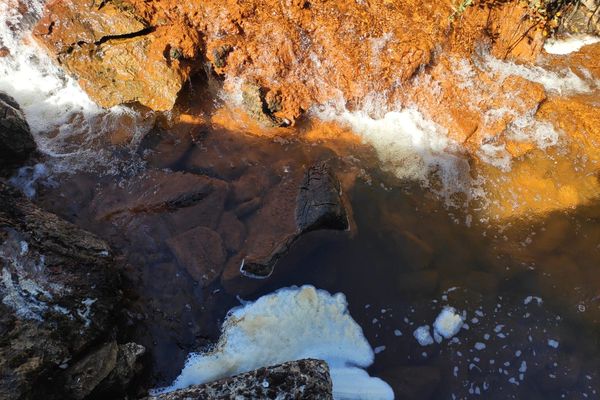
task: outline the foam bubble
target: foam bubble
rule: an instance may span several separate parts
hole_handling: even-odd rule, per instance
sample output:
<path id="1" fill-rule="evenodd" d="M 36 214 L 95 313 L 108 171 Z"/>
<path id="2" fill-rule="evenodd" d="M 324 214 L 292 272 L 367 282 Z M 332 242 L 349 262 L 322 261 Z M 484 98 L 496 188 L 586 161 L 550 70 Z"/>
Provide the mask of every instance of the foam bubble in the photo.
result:
<path id="1" fill-rule="evenodd" d="M 589 35 L 576 35 L 558 39 L 548 39 L 544 45 L 544 49 L 548 54 L 564 55 L 579 51 L 579 50 L 585 46 L 600 42 L 600 37 Z"/>
<path id="2" fill-rule="evenodd" d="M 231 310 L 223 325 L 221 337 L 215 348 L 207 352 L 191 354 L 178 378 L 169 387 L 155 390 L 154 394 L 167 392 L 276 364 L 306 358 L 324 359 L 330 367 L 333 384 L 334 397 L 340 399 L 393 399 L 393 391 L 383 380 L 371 377 L 362 369 L 372 364 L 374 360 L 374 352 L 364 336 L 361 328 L 349 315 L 345 296 L 340 293 L 332 295 L 325 291 L 316 289 L 312 286 L 284 288 L 260 298 L 256 301 Z"/>

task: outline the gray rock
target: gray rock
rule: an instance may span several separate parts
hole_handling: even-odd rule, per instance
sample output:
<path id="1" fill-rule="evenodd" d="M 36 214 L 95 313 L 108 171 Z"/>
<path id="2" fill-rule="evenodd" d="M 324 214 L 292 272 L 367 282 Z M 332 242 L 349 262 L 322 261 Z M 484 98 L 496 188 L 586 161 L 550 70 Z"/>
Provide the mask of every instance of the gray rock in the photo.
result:
<path id="1" fill-rule="evenodd" d="M 160 395 L 150 399 L 159 400 L 232 399 L 272 399 L 285 400 L 289 399 L 326 400 L 332 399 L 332 383 L 327 364 L 323 361 L 311 359 L 295 361 L 257 370 L 207 384 L 195 386 L 170 393 Z"/>
<path id="2" fill-rule="evenodd" d="M 113 330 L 115 310 L 120 300 L 120 280 L 108 245 L 93 235 L 38 208 L 13 189 L 0 182 L 0 399 L 64 398 L 65 372 L 76 363 L 94 352 L 94 345 L 107 341 Z"/>
<path id="3" fill-rule="evenodd" d="M 10 164 L 23 161 L 35 151 L 36 145 L 27 122 L 17 102 L 11 97 L 0 91 L 0 164 Z"/>
<path id="4" fill-rule="evenodd" d="M 143 366 L 140 360 L 146 351 L 145 347 L 135 343 L 127 343 L 118 346 L 117 358 L 114 367 L 110 373 L 98 386 L 95 390 L 96 393 L 105 393 L 105 397 L 122 395 L 128 392 L 131 388 L 131 382 L 142 372 Z"/>
<path id="5" fill-rule="evenodd" d="M 66 371 L 66 379 L 65 388 L 67 392 L 71 394 L 72 398 L 77 400 L 81 400 L 87 397 L 98 385 L 102 381 L 115 369 L 117 361 L 118 347 L 115 340 L 102 346 L 98 349 L 88 354 L 76 363 Z"/>

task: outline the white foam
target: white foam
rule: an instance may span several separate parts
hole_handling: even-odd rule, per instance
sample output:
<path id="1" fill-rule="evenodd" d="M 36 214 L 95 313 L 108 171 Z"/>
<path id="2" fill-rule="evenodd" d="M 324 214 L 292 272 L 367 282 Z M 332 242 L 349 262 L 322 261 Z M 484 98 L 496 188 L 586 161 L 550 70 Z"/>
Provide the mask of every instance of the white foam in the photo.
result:
<path id="1" fill-rule="evenodd" d="M 464 323 L 463 317 L 457 313 L 455 309 L 451 307 L 445 307 L 441 312 L 436 319 L 434 323 L 434 329 L 438 334 L 442 336 L 446 339 L 450 339 L 458 333 L 462 327 Z"/>
<path id="2" fill-rule="evenodd" d="M 539 66 L 517 64 L 511 61 L 506 61 L 495 58 L 488 53 L 483 55 L 483 63 L 482 67 L 487 70 L 499 74 L 501 79 L 505 79 L 512 75 L 519 76 L 532 82 L 540 83 L 547 91 L 554 92 L 561 94 L 576 93 L 589 93 L 592 89 L 590 83 L 586 82 L 569 69 L 565 69 L 560 72 L 556 72 L 545 69 Z"/>
<path id="3" fill-rule="evenodd" d="M 576 35 L 558 39 L 555 38 L 547 40 L 544 45 L 544 49 L 548 54 L 564 55 L 579 51 L 579 50 L 585 46 L 600 42 L 600 37 L 589 35 Z"/>
<path id="4" fill-rule="evenodd" d="M 231 310 L 223 325 L 221 337 L 215 348 L 207 352 L 191 354 L 178 378 L 169 387 L 153 391 L 157 394 L 208 382 L 221 378 L 288 361 L 310 358 L 325 360 L 330 367 L 333 381 L 334 397 L 338 399 L 393 399 L 393 391 L 383 380 L 371 377 L 362 369 L 372 364 L 374 360 L 374 352 L 364 336 L 361 328 L 348 313 L 345 296 L 340 293 L 333 295 L 310 286 L 283 289 Z"/>
<path id="5" fill-rule="evenodd" d="M 419 344 L 419 345 L 424 346 L 428 346 L 433 344 L 434 343 L 434 339 L 431 334 L 430 332 L 430 328 L 428 325 L 424 325 L 417 328 L 413 333 L 413 335 Z"/>
<path id="6" fill-rule="evenodd" d="M 461 153 L 461 146 L 450 138 L 446 129 L 425 118 L 418 110 L 410 108 L 387 112 L 378 117 L 368 111 L 373 108 L 368 105 L 357 111 L 350 111 L 343 107 L 332 105 L 327 105 L 313 111 L 316 116 L 325 121 L 334 121 L 348 126 L 374 148 L 381 162 L 383 168 L 401 179 L 417 181 L 429 186 L 433 175 L 442 183 L 442 195 L 468 191 L 470 183 L 468 163 Z"/>

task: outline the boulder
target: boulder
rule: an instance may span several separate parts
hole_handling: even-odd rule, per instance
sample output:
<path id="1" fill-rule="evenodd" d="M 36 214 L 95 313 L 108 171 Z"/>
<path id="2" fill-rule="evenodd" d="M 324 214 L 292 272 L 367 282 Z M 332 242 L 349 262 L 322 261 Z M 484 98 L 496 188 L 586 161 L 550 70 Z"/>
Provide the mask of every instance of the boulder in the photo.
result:
<path id="1" fill-rule="evenodd" d="M 292 174 L 266 195 L 263 207 L 250 217 L 248 222 L 249 232 L 246 245 L 242 251 L 245 258 L 240 269 L 241 273 L 249 277 L 264 278 L 270 276 L 277 261 L 301 235 L 312 230 L 325 229 L 344 230 L 348 228 L 348 222 L 339 187 L 339 183 L 334 177 L 326 164 L 318 164 L 306 170 L 304 176 L 297 174 Z"/>
<path id="2" fill-rule="evenodd" d="M 93 235 L 38 208 L 13 189 L 0 182 L 0 357 L 0 399 L 68 398 L 64 385 L 90 356 L 99 351 L 95 345 L 106 341 L 113 332 L 115 311 L 121 299 L 119 275 L 114 265 L 112 253 L 107 244 Z M 105 379 L 109 364 L 89 371 L 90 386 Z M 72 392 L 75 398 L 80 398 L 94 387 L 85 387 Z"/>
<path id="3" fill-rule="evenodd" d="M 232 290 L 241 281 L 245 281 L 249 278 L 263 279 L 270 276 L 277 262 L 302 235 L 311 231 L 324 229 L 343 230 L 349 229 L 348 219 L 341 193 L 339 183 L 326 163 L 319 163 L 307 169 L 291 172 L 277 185 L 266 194 L 259 209 L 247 217 L 246 223 L 248 231 L 246 240 L 237 256 L 230 259 L 222 278 L 224 285 Z"/>
<path id="4" fill-rule="evenodd" d="M 327 364 L 323 361 L 311 359 L 294 361 L 275 366 L 260 369 L 207 384 L 195 386 L 150 398 L 154 400 L 183 400 L 206 399 L 259 399 L 298 400 L 302 399 L 313 400 L 324 400 L 333 399 L 332 392 L 332 383 Z"/>
<path id="5" fill-rule="evenodd" d="M 133 3 L 127 0 L 82 2 L 70 0 L 49 3 L 44 16 L 34 30 L 34 35 L 49 51 L 61 65 L 78 78 L 81 86 L 99 106 L 108 107 L 120 104 L 137 102 L 155 110 L 171 110 L 182 87 L 194 70 L 191 61 L 197 57 L 200 49 L 200 34 L 183 22 L 166 26 L 157 26 L 143 17 L 145 13 L 135 9 Z"/>
<path id="6" fill-rule="evenodd" d="M 23 161 L 35 151 L 36 145 L 27 122 L 18 104 L 12 97 L 0 92 L 0 165 L 5 164 L 10 164 Z"/>

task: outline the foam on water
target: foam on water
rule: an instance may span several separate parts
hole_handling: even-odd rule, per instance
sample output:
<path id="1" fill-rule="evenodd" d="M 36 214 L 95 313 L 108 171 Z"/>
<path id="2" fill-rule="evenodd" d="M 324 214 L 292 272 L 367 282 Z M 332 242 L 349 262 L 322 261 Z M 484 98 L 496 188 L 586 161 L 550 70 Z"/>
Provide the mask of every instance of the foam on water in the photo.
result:
<path id="1" fill-rule="evenodd" d="M 544 49 L 548 54 L 564 55 L 579 51 L 583 46 L 594 44 L 600 42 L 600 37 L 589 35 L 576 35 L 558 39 L 548 39 L 544 45 Z"/>
<path id="2" fill-rule="evenodd" d="M 461 154 L 461 145 L 449 138 L 446 129 L 425 118 L 417 109 L 409 108 L 397 111 L 390 111 L 378 118 L 372 116 L 367 107 L 357 111 L 349 111 L 344 107 L 328 105 L 314 110 L 313 113 L 319 118 L 326 121 L 333 121 L 348 126 L 366 142 L 373 146 L 381 162 L 383 168 L 401 179 L 418 181 L 430 187 L 432 175 L 442 184 L 438 194 L 448 197 L 457 192 L 468 193 L 470 184 L 468 160 Z"/>
<path id="3" fill-rule="evenodd" d="M 393 399 L 393 390 L 381 379 L 370 377 L 364 369 L 374 362 L 374 352 L 364 336 L 361 328 L 349 315 L 345 296 L 340 293 L 332 295 L 325 291 L 316 289 L 312 286 L 302 286 L 283 289 L 231 310 L 223 325 L 221 338 L 215 348 L 207 352 L 191 354 L 178 378 L 169 387 L 155 390 L 154 394 L 172 391 L 195 384 L 201 384 L 259 368 L 299 359 L 312 358 L 325 360 L 329 365 L 333 382 L 334 398 L 339 399 Z"/>
<path id="4" fill-rule="evenodd" d="M 511 75 L 519 76 L 530 81 L 538 83 L 544 86 L 547 91 L 560 94 L 581 93 L 587 93 L 592 91 L 593 82 L 589 83 L 578 76 L 570 69 L 565 69 L 560 72 L 556 72 L 545 69 L 539 66 L 515 64 L 514 62 L 501 60 L 494 57 L 488 53 L 482 56 L 483 62 L 481 67 L 486 70 L 497 73 L 503 79 Z"/>

